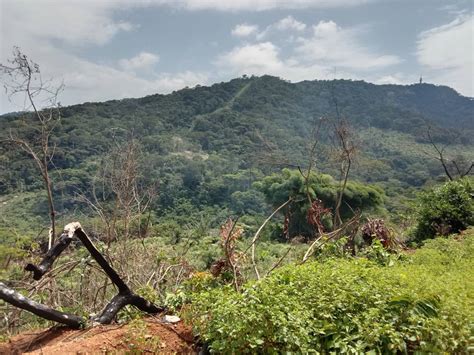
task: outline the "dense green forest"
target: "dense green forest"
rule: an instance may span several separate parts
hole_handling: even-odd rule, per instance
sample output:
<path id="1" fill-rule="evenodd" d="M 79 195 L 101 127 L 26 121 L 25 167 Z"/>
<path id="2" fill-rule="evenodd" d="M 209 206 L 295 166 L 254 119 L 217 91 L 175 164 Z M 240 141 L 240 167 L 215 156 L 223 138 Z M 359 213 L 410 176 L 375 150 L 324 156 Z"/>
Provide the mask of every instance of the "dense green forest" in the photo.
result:
<path id="1" fill-rule="evenodd" d="M 63 225 L 79 219 L 101 252 L 141 295 L 188 320 L 210 351 L 227 353 L 288 351 L 293 352 L 396 352 L 431 351 L 466 352 L 472 313 L 472 282 L 466 283 L 472 263 L 474 208 L 471 162 L 474 155 L 474 101 L 447 87 L 428 84 L 401 85 L 379 85 L 347 80 L 288 82 L 272 76 L 244 77 L 206 87 L 187 88 L 169 94 L 60 107 L 59 114 L 48 129 L 50 155 L 44 160 L 51 182 L 58 236 Z M 81 315 L 92 314 L 114 296 L 114 289 L 82 247 L 74 243 L 45 279 L 30 287 L 23 268 L 26 260 L 37 262 L 47 249 L 49 221 L 47 193 L 38 165 L 26 148 L 12 142 L 20 139 L 41 152 L 41 126 L 31 112 L 14 112 L 0 117 L 0 280 L 40 302 Z M 0 302 L 2 335 L 50 324 L 27 313 L 16 313 Z M 121 321 L 136 319 L 141 314 L 128 306 L 118 316 Z"/>
<path id="2" fill-rule="evenodd" d="M 269 76 L 236 79 L 211 86 L 180 90 L 169 95 L 154 95 L 142 98 L 77 105 L 62 108 L 60 122 L 50 137 L 55 149 L 50 166 L 58 213 L 63 216 L 81 207 L 74 198 L 75 194 L 88 193 L 100 166 L 114 147 L 134 139 L 140 146 L 140 158 L 146 169 L 142 176 L 144 183 L 157 185 L 158 196 L 153 203 L 154 214 L 158 219 L 170 214 L 190 216 L 205 208 L 229 209 L 229 213 L 263 213 L 266 209 L 263 193 L 252 184 L 267 175 L 280 172 L 284 168 L 306 168 L 314 158 L 316 171 L 339 178 L 339 169 L 332 122 L 342 118 L 350 124 L 357 151 L 350 179 L 376 185 L 392 198 L 384 202 L 392 211 L 399 203 L 398 194 L 407 196 L 411 190 L 444 179 L 444 172 L 428 139 L 427 131 L 438 146 L 446 146 L 446 153 L 459 162 L 468 161 L 474 151 L 473 100 L 461 96 L 450 88 L 424 84 L 406 86 L 386 85 L 379 86 L 362 82 L 342 80 L 328 81 L 307 81 L 294 84 Z M 4 145 L 0 149 L 0 191 L 4 216 L 15 204 L 14 196 L 41 190 L 42 183 L 33 161 L 23 151 Z M 13 113 L 1 116 L 0 131 L 4 136 L 11 132 L 34 140 L 35 128 L 25 114 Z M 40 200 L 30 203 L 32 213 L 40 216 L 44 207 Z M 312 133 L 319 119 L 326 121 L 316 137 Z M 320 142 L 317 150 L 311 154 L 310 148 L 314 141 Z"/>

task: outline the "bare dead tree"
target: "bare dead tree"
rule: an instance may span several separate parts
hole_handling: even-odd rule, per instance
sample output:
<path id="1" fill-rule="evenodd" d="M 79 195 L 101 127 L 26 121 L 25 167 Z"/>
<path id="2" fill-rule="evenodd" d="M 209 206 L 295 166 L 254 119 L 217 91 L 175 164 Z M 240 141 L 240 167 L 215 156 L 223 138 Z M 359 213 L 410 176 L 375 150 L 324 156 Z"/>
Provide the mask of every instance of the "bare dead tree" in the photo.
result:
<path id="1" fill-rule="evenodd" d="M 462 178 L 470 174 L 474 166 L 474 161 L 469 162 L 465 162 L 461 166 L 461 162 L 463 159 L 463 157 L 459 157 L 458 159 L 449 159 L 446 155 L 446 146 L 440 147 L 435 141 L 432 134 L 432 128 L 428 126 L 426 133 L 427 139 L 430 144 L 433 148 L 436 154 L 434 155 L 430 153 L 426 152 L 425 153 L 440 162 L 447 177 L 451 181 L 452 181 L 458 178 Z M 454 169 L 448 167 L 450 162 Z"/>
<path id="2" fill-rule="evenodd" d="M 56 232 L 55 227 L 56 214 L 52 189 L 52 183 L 49 173 L 49 167 L 54 156 L 55 146 L 50 141 L 51 134 L 61 119 L 60 110 L 60 104 L 57 100 L 59 94 L 63 89 L 63 84 L 53 87 L 50 81 L 43 82 L 39 66 L 20 51 L 19 47 L 13 47 L 13 58 L 9 60 L 7 65 L 0 64 L 0 74 L 6 92 L 11 100 L 13 96 L 23 95 L 25 115 L 34 117 L 35 121 L 32 126 L 35 132 L 34 138 L 21 137 L 19 132 L 9 131 L 5 137 L 0 138 L 0 143 L 17 146 L 32 158 L 39 171 L 44 184 L 47 195 L 50 223 L 49 240 L 48 244 L 49 248 L 54 244 Z M 44 107 L 40 107 L 39 101 L 43 103 Z"/>
<path id="3" fill-rule="evenodd" d="M 234 287 L 237 292 L 239 291 L 240 283 L 239 279 L 241 275 L 240 270 L 238 263 L 239 256 L 236 251 L 236 245 L 237 241 L 241 236 L 243 232 L 242 228 L 237 226 L 238 218 L 233 221 L 230 217 L 222 227 L 220 232 L 221 238 L 221 242 L 225 257 L 225 261 L 228 268 L 232 271 L 233 277 L 232 279 Z"/>
<path id="4" fill-rule="evenodd" d="M 144 172 L 139 142 L 132 138 L 123 144 L 117 143 L 110 153 L 102 162 L 97 175 L 92 184 L 92 196 L 88 197 L 84 192 L 78 196 L 79 200 L 86 203 L 94 212 L 98 214 L 106 228 L 106 239 L 108 244 L 121 238 L 126 240 L 133 234 L 131 228 L 133 223 L 137 222 L 138 235 L 142 234 L 147 227 L 142 225 L 142 218 L 146 211 L 157 195 L 156 185 L 144 183 L 143 170 Z"/>
<path id="5" fill-rule="evenodd" d="M 340 163 L 339 171 L 340 169 L 339 187 L 336 198 L 336 203 L 334 213 L 334 227 L 336 228 L 342 224 L 342 221 L 340 211 L 344 192 L 346 188 L 348 179 L 355 156 L 357 153 L 357 145 L 355 140 L 354 133 L 349 124 L 346 120 L 338 118 L 334 124 L 334 134 L 337 148 L 336 151 L 336 158 Z"/>
<path id="6" fill-rule="evenodd" d="M 260 143 L 259 152 L 253 159 L 253 163 L 259 166 L 266 166 L 274 168 L 296 167 L 284 154 L 276 144 L 265 137 L 263 135 L 258 129 L 254 133 L 256 137 Z"/>
<path id="7" fill-rule="evenodd" d="M 304 172 L 299 166 L 298 169 L 304 180 L 307 198 L 310 205 L 312 204 L 312 200 L 311 196 L 309 192 L 310 186 L 309 180 L 312 172 L 316 163 L 316 151 L 318 146 L 320 142 L 320 132 L 326 120 L 322 117 L 318 118 L 320 119 L 315 120 L 311 132 L 310 138 L 308 142 L 308 152 L 309 158 L 308 165 Z"/>
<path id="8" fill-rule="evenodd" d="M 102 229 L 99 233 L 103 236 L 107 245 L 106 254 L 111 261 L 115 261 L 115 266 L 124 273 L 129 268 L 130 264 L 127 242 L 132 237 L 145 237 L 150 224 L 150 213 L 148 218 L 144 218 L 150 205 L 156 197 L 157 191 L 156 184 L 147 183 L 144 174 L 146 170 L 139 142 L 131 136 L 125 142 L 116 140 L 109 153 L 100 161 L 100 165 L 91 185 L 89 193 L 84 192 L 77 195 L 77 200 L 86 204 L 94 213 L 98 215 L 102 223 Z M 109 248 L 112 242 L 117 242 L 115 257 L 109 254 Z M 108 281 L 104 278 L 103 295 L 106 293 Z"/>
<path id="9" fill-rule="evenodd" d="M 232 283 L 236 291 L 239 292 L 242 281 L 242 275 L 240 269 L 240 262 L 244 255 L 244 254 L 237 251 L 237 241 L 240 239 L 243 232 L 243 228 L 237 225 L 238 217 L 234 220 L 229 217 L 220 229 L 220 243 L 224 256 L 214 262 L 211 266 L 210 271 L 213 276 L 217 277 L 224 274 L 224 272 L 228 272 L 232 273 Z"/>
<path id="10" fill-rule="evenodd" d="M 319 235 L 311 244 L 307 250 L 301 262 L 301 263 L 305 263 L 315 252 L 319 248 L 330 241 L 335 240 L 346 233 L 350 233 L 354 234 L 358 226 L 360 219 L 360 214 L 358 211 L 351 219 L 346 221 L 338 228 L 326 233 L 322 228 L 319 232 Z M 320 216 L 317 217 L 320 218 Z"/>
<path id="11" fill-rule="evenodd" d="M 336 149 L 336 159 L 340 164 L 339 168 L 340 174 L 339 183 L 339 187 L 336 198 L 336 206 L 335 206 L 333 223 L 335 228 L 341 225 L 342 221 L 340 211 L 343 196 L 347 183 L 351 168 L 353 164 L 355 156 L 357 152 L 357 146 L 355 140 L 355 134 L 347 120 L 341 114 L 335 90 L 334 83 L 331 83 L 329 88 L 334 107 L 336 117 L 333 126 L 333 130 Z"/>

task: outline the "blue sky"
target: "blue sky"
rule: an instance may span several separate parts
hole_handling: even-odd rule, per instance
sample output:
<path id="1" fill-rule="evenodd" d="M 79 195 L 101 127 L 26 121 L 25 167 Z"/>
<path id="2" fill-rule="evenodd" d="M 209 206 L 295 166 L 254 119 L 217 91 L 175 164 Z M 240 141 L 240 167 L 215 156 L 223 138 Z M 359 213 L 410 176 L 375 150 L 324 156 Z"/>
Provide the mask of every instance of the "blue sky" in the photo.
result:
<path id="1" fill-rule="evenodd" d="M 472 1 L 402 0 L 111 0 L 98 1 L 82 0 L 0 0 L 1 26 L 0 59 L 3 64 L 10 55 L 13 46 L 18 46 L 41 66 L 43 76 L 64 82 L 65 88 L 60 97 L 62 105 L 127 97 L 138 97 L 155 93 L 168 93 L 186 86 L 207 85 L 247 74 L 270 74 L 295 82 L 303 80 L 343 78 L 380 83 L 406 84 L 417 82 L 421 73 L 426 82 L 451 86 L 465 96 L 474 96 L 473 82 L 474 30 Z M 0 113 L 23 109 L 23 100 L 18 97 L 10 103 L 2 92 Z"/>

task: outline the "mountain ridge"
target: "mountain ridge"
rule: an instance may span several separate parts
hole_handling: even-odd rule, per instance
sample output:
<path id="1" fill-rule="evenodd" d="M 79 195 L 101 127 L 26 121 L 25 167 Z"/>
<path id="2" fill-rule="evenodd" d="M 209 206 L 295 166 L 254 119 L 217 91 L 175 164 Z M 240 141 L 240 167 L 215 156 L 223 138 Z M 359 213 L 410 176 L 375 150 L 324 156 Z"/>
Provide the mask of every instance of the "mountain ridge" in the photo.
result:
<path id="1" fill-rule="evenodd" d="M 270 76 L 237 78 L 210 86 L 187 88 L 166 95 L 156 94 L 136 99 L 111 100 L 99 103 L 87 103 L 63 107 L 61 122 L 53 133 L 51 141 L 56 147 L 54 159 L 51 167 L 53 176 L 60 178 L 61 184 L 56 184 L 57 192 L 66 196 L 89 189 L 94 172 L 108 151 L 119 141 L 124 142 L 132 136 L 139 140 L 147 160 L 147 175 L 161 184 L 161 207 L 174 206 L 182 199 L 190 199 L 197 205 L 209 203 L 209 195 L 215 196 L 214 203 L 231 205 L 231 195 L 261 176 L 277 171 L 284 167 L 306 166 L 308 162 L 308 147 L 315 122 L 321 117 L 334 121 L 338 115 L 348 121 L 358 139 L 359 155 L 353 170 L 352 178 L 381 185 L 385 190 L 400 193 L 411 187 L 419 187 L 444 175 L 438 160 L 429 158 L 433 148 L 426 137 L 427 130 L 432 129 L 432 137 L 437 144 L 446 145 L 451 155 L 474 156 L 474 102 L 451 89 L 430 84 L 396 85 L 377 85 L 359 81 L 346 80 L 289 82 Z M 28 191 L 42 187 L 33 164 L 25 154 L 4 146 L 0 150 L 0 194 L 12 193 L 21 189 Z M 10 114 L 0 116 L 0 130 L 4 135 L 11 130 L 23 136 L 34 138 L 34 120 L 26 114 Z M 333 144 L 329 125 L 319 138 L 322 144 L 317 154 L 317 170 L 337 177 L 338 169 L 333 160 Z M 229 187 L 228 173 L 239 177 L 231 181 Z"/>

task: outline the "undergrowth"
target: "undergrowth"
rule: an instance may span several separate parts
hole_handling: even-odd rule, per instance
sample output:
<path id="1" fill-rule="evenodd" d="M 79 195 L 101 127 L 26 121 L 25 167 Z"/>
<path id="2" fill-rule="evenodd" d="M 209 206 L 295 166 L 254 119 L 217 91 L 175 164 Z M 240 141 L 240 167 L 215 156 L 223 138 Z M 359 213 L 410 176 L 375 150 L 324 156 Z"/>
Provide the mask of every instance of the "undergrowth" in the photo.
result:
<path id="1" fill-rule="evenodd" d="M 348 352 L 357 353 L 370 351 L 375 353 L 412 352 L 416 351 L 433 352 L 467 353 L 469 336 L 474 322 L 474 288 L 471 273 L 474 266 L 474 236 L 472 232 L 461 240 L 439 238 L 428 242 L 420 249 L 412 254 L 388 264 L 383 264 L 364 258 L 329 258 L 325 260 L 318 260 L 302 265 L 287 265 L 260 282 L 252 282 L 245 285 L 241 293 L 237 293 L 230 287 L 209 288 L 193 294 L 191 304 L 183 308 L 182 314 L 192 320 L 195 329 L 213 352 L 233 353 L 258 352 L 268 353 L 285 352 L 308 353 Z"/>

